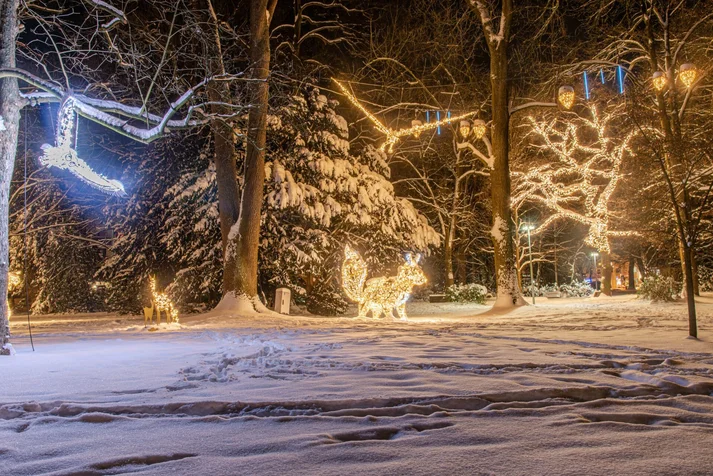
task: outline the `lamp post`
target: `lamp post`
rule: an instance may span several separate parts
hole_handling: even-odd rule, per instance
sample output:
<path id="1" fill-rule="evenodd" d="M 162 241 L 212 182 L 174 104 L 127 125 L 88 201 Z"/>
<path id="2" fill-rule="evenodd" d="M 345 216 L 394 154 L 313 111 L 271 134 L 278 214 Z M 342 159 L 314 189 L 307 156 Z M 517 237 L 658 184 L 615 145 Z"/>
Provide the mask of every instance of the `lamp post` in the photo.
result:
<path id="1" fill-rule="evenodd" d="M 599 287 L 599 282 L 597 270 L 597 258 L 599 254 L 598 252 L 593 252 L 590 254 L 593 259 L 594 263 L 594 276 L 596 280 L 595 283 L 595 291 L 597 291 Z"/>
<path id="2" fill-rule="evenodd" d="M 527 231 L 528 241 L 529 263 L 531 283 L 531 288 L 532 304 L 535 305 L 535 293 L 534 278 L 532 258 L 531 239 L 531 231 L 535 229 L 535 226 L 531 224 L 525 224 L 521 226 L 523 230 Z"/>

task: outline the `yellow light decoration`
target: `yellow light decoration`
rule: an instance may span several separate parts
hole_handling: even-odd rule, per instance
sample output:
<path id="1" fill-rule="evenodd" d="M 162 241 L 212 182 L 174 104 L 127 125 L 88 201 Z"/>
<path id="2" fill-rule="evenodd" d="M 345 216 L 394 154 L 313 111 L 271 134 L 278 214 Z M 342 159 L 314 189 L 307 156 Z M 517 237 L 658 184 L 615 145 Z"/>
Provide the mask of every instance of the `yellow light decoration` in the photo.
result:
<path id="1" fill-rule="evenodd" d="M 687 63 L 682 65 L 679 69 L 679 77 L 684 85 L 689 89 L 695 81 L 697 77 L 697 71 L 695 65 Z"/>
<path id="2" fill-rule="evenodd" d="M 484 137 L 487 130 L 486 123 L 480 119 L 476 119 L 473 123 L 472 130 L 473 128 L 473 133 L 476 139 L 480 140 Z"/>
<path id="3" fill-rule="evenodd" d="M 166 315 L 166 323 L 178 323 L 178 312 L 171 300 L 165 293 L 156 291 L 156 286 L 155 277 L 150 277 L 150 287 L 152 294 L 152 310 L 155 310 L 157 317 L 157 323 L 160 324 L 161 314 L 162 310 Z"/>
<path id="4" fill-rule="evenodd" d="M 355 106 L 375 125 L 376 129 L 385 134 L 386 138 L 385 142 L 378 149 L 382 151 L 386 150 L 389 154 L 393 152 L 393 147 L 402 137 L 411 135 L 418 137 L 422 133 L 429 130 L 435 129 L 441 126 L 455 122 L 477 114 L 477 112 L 471 112 L 448 118 L 438 121 L 424 124 L 419 121 L 417 125 L 412 120 L 412 127 L 395 131 L 387 127 L 376 118 L 372 113 L 367 110 L 351 92 L 336 79 L 332 78 L 350 102 Z"/>
<path id="5" fill-rule="evenodd" d="M 418 263 L 422 257 L 418 254 L 416 259 L 412 259 L 411 254 L 407 252 L 405 263 L 399 267 L 396 276 L 373 278 L 366 282 L 367 265 L 355 250 L 348 245 L 345 248 L 345 259 L 342 266 L 342 284 L 346 294 L 352 300 L 358 302 L 358 318 L 365 318 L 369 312 L 375 320 L 383 315 L 395 318 L 393 311 L 396 310 L 398 317 L 403 320 L 407 320 L 405 305 L 414 286 L 427 283 L 427 279 Z"/>
<path id="6" fill-rule="evenodd" d="M 573 123 L 569 123 L 563 128 L 555 121 L 548 123 L 540 123 L 529 117 L 534 132 L 544 141 L 543 149 L 553 153 L 556 159 L 516 177 L 518 183 L 513 200 L 514 205 L 526 201 L 538 201 L 554 212 L 532 234 L 540 233 L 557 220 L 570 219 L 589 227 L 585 243 L 602 252 L 610 252 L 609 238 L 613 236 L 637 236 L 637 231 L 609 231 L 609 203 L 621 177 L 620 169 L 625 156 L 633 154 L 629 146 L 636 132 L 631 132 L 621 139 L 614 140 L 607 136 L 606 129 L 613 116 L 609 114 L 602 118 L 593 104 L 590 108 L 592 119 L 580 118 L 583 131 Z M 584 144 L 578 139 L 580 135 L 584 137 L 592 137 L 591 142 Z"/>
<path id="7" fill-rule="evenodd" d="M 470 121 L 466 120 L 461 120 L 460 123 L 459 131 L 462 138 L 465 139 L 470 135 L 471 129 L 471 125 Z"/>
<path id="8" fill-rule="evenodd" d="M 572 86 L 560 86 L 558 93 L 558 99 L 560 103 L 564 108 L 569 110 L 573 106 L 575 99 L 575 95 L 574 90 Z"/>
<path id="9" fill-rule="evenodd" d="M 417 127 L 421 125 L 422 125 L 422 121 L 418 120 L 412 120 L 411 123 L 412 127 Z M 421 132 L 417 130 L 418 131 L 414 133 L 414 137 L 417 138 L 419 138 L 421 134 Z"/>
<path id="10" fill-rule="evenodd" d="M 664 73 L 660 71 L 658 71 L 653 74 L 652 78 L 652 82 L 654 87 L 657 91 L 661 91 L 663 90 L 665 86 L 667 81 L 666 77 Z"/>

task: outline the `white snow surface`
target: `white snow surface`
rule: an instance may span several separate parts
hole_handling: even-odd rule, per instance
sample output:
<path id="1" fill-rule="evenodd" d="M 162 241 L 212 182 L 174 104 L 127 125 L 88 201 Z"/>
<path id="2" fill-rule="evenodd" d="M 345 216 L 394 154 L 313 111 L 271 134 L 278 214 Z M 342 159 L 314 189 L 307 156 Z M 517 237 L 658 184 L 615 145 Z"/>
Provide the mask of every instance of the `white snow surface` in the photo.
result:
<path id="1" fill-rule="evenodd" d="M 152 331 L 144 329 L 142 317 L 105 314 L 33 317 L 35 352 L 30 349 L 24 315 L 14 315 L 11 325 L 16 356 L 0 358 L 0 475 L 209 474 L 383 475 L 484 474 L 594 474 L 599 475 L 710 474 L 713 464 L 713 296 L 699 299 L 700 340 L 688 340 L 685 304 L 651 304 L 629 296 L 606 299 L 538 299 L 538 304 L 507 311 L 476 305 L 408 303 L 409 321 L 227 313 L 181 316 L 181 324 Z"/>

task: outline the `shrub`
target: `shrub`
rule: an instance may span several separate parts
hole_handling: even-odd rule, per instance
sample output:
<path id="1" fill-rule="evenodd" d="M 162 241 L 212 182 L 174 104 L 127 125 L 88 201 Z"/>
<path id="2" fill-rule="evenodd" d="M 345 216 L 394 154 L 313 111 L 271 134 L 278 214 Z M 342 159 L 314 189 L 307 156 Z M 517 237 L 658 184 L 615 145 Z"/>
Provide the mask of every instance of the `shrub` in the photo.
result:
<path id="1" fill-rule="evenodd" d="M 673 278 L 659 275 L 644 277 L 639 287 L 637 294 L 643 298 L 655 302 L 663 301 L 668 302 L 675 300 L 680 291 L 680 283 L 676 282 Z"/>
<path id="2" fill-rule="evenodd" d="M 448 287 L 445 293 L 449 301 L 454 302 L 484 304 L 488 292 L 486 287 L 479 284 L 472 283 L 470 284 L 455 284 Z"/>
<path id="3" fill-rule="evenodd" d="M 594 291 L 590 284 L 583 281 L 573 281 L 568 284 L 564 284 L 560 286 L 560 291 L 565 294 L 569 297 L 587 297 L 593 294 Z"/>

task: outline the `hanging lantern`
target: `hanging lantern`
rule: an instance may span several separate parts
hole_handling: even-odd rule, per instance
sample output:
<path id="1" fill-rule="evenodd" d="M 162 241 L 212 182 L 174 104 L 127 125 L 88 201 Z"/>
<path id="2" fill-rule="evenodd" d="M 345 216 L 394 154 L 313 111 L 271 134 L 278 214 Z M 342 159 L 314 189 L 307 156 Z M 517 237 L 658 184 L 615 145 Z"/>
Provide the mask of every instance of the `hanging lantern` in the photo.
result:
<path id="1" fill-rule="evenodd" d="M 560 87 L 558 93 L 558 99 L 560 103 L 565 109 L 569 109 L 573 106 L 575 98 L 574 87 L 565 85 Z"/>
<path id="2" fill-rule="evenodd" d="M 663 90 L 666 84 L 666 77 L 664 73 L 660 71 L 655 71 L 652 77 L 652 81 L 654 88 L 658 91 L 659 91 Z"/>
<path id="3" fill-rule="evenodd" d="M 413 136 L 416 138 L 419 138 L 421 134 L 420 126 L 422 126 L 422 121 L 416 119 L 411 121 L 411 125 L 414 130 Z"/>
<path id="4" fill-rule="evenodd" d="M 681 81 L 686 87 L 690 87 L 695 81 L 697 77 L 697 71 L 695 65 L 691 63 L 687 63 L 682 65 L 679 69 L 679 77 Z"/>
<path id="5" fill-rule="evenodd" d="M 470 121 L 466 120 L 461 120 L 463 121 L 460 121 L 459 131 L 462 138 L 465 139 L 470 135 L 471 129 L 471 125 Z"/>
<path id="6" fill-rule="evenodd" d="M 483 120 L 477 119 L 473 121 L 472 127 L 472 131 L 474 135 L 478 140 L 482 139 L 485 135 L 487 129 L 486 124 Z"/>

